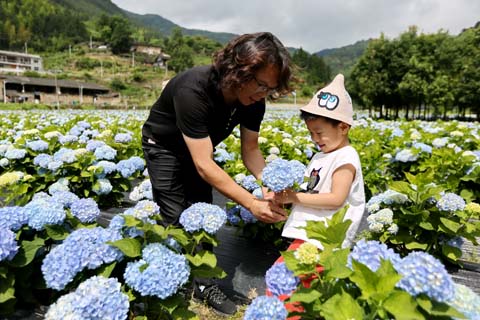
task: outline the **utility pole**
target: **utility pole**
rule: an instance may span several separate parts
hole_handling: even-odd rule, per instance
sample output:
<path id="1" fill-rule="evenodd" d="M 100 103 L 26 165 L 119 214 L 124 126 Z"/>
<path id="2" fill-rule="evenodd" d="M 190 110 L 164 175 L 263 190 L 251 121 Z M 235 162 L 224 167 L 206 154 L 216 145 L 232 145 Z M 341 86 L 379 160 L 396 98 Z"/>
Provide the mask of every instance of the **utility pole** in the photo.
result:
<path id="1" fill-rule="evenodd" d="M 132 67 L 135 67 L 135 51 L 132 51 Z"/>
<path id="2" fill-rule="evenodd" d="M 28 49 L 27 42 L 26 43 L 25 41 L 24 46 L 25 53 L 28 53 Z"/>
<path id="3" fill-rule="evenodd" d="M 102 80 L 103 78 L 103 60 L 100 60 L 100 68 L 101 66 L 100 73 Z"/>

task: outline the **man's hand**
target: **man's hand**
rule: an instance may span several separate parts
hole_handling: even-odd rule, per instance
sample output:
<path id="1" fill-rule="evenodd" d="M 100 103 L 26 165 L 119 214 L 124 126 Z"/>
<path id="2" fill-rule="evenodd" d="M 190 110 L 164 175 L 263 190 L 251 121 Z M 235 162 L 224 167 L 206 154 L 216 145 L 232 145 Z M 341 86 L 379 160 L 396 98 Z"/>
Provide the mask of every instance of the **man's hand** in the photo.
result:
<path id="1" fill-rule="evenodd" d="M 260 199 L 253 199 L 250 208 L 250 210 L 255 217 L 259 220 L 266 223 L 273 223 L 281 221 L 285 221 L 287 218 L 287 212 L 282 208 L 273 202 L 271 201 Z"/>

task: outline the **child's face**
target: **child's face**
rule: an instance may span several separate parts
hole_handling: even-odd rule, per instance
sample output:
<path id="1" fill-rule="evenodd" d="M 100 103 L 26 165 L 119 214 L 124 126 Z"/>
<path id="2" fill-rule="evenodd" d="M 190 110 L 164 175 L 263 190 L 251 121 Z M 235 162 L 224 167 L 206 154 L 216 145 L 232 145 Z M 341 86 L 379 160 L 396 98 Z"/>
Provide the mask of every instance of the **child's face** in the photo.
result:
<path id="1" fill-rule="evenodd" d="M 324 153 L 328 153 L 336 150 L 347 145 L 348 145 L 348 133 L 349 127 L 346 123 L 341 123 L 337 125 L 334 125 L 323 118 L 316 118 L 318 119 L 305 120 L 306 124 L 309 131 L 312 139 L 319 147 Z"/>

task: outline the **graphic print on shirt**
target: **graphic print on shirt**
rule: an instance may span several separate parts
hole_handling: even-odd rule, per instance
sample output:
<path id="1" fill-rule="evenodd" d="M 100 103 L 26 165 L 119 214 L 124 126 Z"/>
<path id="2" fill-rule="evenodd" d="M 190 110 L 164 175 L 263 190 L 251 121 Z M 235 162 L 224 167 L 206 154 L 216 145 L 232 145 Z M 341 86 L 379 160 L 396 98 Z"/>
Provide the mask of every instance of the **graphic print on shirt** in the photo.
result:
<path id="1" fill-rule="evenodd" d="M 316 193 L 319 192 L 314 190 L 314 189 L 318 184 L 320 180 L 320 170 L 323 168 L 316 169 L 314 167 L 310 173 L 309 180 L 306 188 L 308 193 Z"/>

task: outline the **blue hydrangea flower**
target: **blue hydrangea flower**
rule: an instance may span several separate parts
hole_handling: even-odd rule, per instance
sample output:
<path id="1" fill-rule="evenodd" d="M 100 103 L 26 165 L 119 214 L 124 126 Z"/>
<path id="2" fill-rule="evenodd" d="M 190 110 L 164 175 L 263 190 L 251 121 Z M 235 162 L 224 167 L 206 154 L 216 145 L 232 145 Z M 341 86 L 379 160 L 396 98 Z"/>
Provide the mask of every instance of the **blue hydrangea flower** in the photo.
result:
<path id="1" fill-rule="evenodd" d="M 2 227 L 0 227 L 0 262 L 4 260 L 11 260 L 15 256 L 18 251 L 18 246 L 16 240 L 16 236 L 14 232 L 13 232 L 9 229 Z"/>
<path id="2" fill-rule="evenodd" d="M 395 160 L 397 161 L 406 163 L 407 162 L 413 162 L 417 160 L 418 158 L 418 154 L 414 153 L 411 149 L 404 149 L 400 151 L 395 155 Z"/>
<path id="3" fill-rule="evenodd" d="M 123 257 L 122 252 L 118 249 L 105 243 L 118 240 L 122 238 L 119 232 L 112 228 L 94 227 L 96 228 L 83 228 L 75 230 L 65 239 L 63 243 L 55 247 L 47 254 L 42 263 L 41 268 L 47 287 L 57 290 L 62 290 L 69 283 L 73 280 L 75 276 L 85 268 L 94 270 L 102 265 L 116 261 L 120 261 Z"/>
<path id="4" fill-rule="evenodd" d="M 360 239 L 362 240 L 358 241 L 350 253 L 348 257 L 348 267 L 352 268 L 352 259 L 365 265 L 371 270 L 375 272 L 380 266 L 381 260 L 390 260 L 394 267 L 398 265 L 401 261 L 401 257 L 390 248 L 388 248 L 385 244 L 375 240 L 369 241 L 365 241 L 365 239 Z"/>
<path id="5" fill-rule="evenodd" d="M 202 227 L 207 233 L 211 234 L 215 234 L 226 222 L 227 218 L 226 214 L 224 210 L 217 206 L 215 207 L 217 208 L 212 208 L 209 210 L 205 210 L 203 216 Z"/>
<path id="6" fill-rule="evenodd" d="M 253 190 L 252 194 L 257 198 L 259 199 L 263 199 L 263 192 L 261 188 L 256 188 L 258 189 Z"/>
<path id="7" fill-rule="evenodd" d="M 143 199 L 153 200 L 152 186 L 151 183 L 150 179 L 146 179 L 133 189 L 131 193 L 129 195 L 129 199 L 133 201 L 139 201 Z"/>
<path id="8" fill-rule="evenodd" d="M 70 164 L 75 162 L 76 160 L 76 155 L 74 150 L 67 148 L 62 148 L 58 150 L 58 151 L 54 153 L 53 158 L 54 161 L 60 161 L 64 163 L 68 163 Z"/>
<path id="9" fill-rule="evenodd" d="M 126 160 L 122 160 L 117 163 L 117 171 L 123 176 L 121 177 L 127 178 L 134 174 L 136 172 L 136 168 L 134 164 L 130 161 L 128 159 Z"/>
<path id="10" fill-rule="evenodd" d="M 93 276 L 80 284 L 75 291 L 61 297 L 55 303 L 51 305 L 45 316 L 45 320 L 61 320 L 68 319 L 72 320 L 91 319 L 127 320 L 129 309 L 129 296 L 121 291 L 121 284 L 116 278 L 107 278 L 100 276 Z"/>
<path id="11" fill-rule="evenodd" d="M 97 203 L 93 199 L 89 198 L 85 198 L 83 199 L 79 199 L 74 201 L 70 206 L 70 210 L 73 216 L 77 218 L 83 223 L 90 223 L 95 221 L 100 214 L 100 210 Z"/>
<path id="12" fill-rule="evenodd" d="M 33 200 L 23 207 L 28 218 L 28 225 L 32 228 L 38 231 L 44 229 L 45 225 L 53 225 L 62 224 L 65 219 L 66 215 L 63 205 L 59 203 L 50 199 L 40 199 L 36 200 Z"/>
<path id="13" fill-rule="evenodd" d="M 117 170 L 117 165 L 113 162 L 102 160 L 94 165 L 102 168 L 102 172 L 95 175 L 100 178 L 105 178 L 105 176 Z"/>
<path id="14" fill-rule="evenodd" d="M 282 301 L 281 301 L 276 297 L 260 296 L 255 298 L 252 302 L 247 308 L 244 315 L 244 320 L 286 320 L 288 313 Z"/>
<path id="15" fill-rule="evenodd" d="M 107 145 L 102 145 L 104 146 L 97 147 L 94 152 L 96 159 L 101 160 L 111 160 L 115 159 L 116 155 L 117 155 L 117 151 L 111 147 Z"/>
<path id="16" fill-rule="evenodd" d="M 240 223 L 241 219 L 238 215 L 239 215 L 240 209 L 240 205 L 235 205 L 227 210 L 226 213 L 227 217 L 227 221 L 232 225 L 237 225 Z"/>
<path id="17" fill-rule="evenodd" d="M 121 230 L 125 224 L 125 219 L 120 215 L 115 215 L 110 221 L 108 227 L 109 228 L 120 232 Z"/>
<path id="18" fill-rule="evenodd" d="M 99 148 L 107 145 L 106 144 L 106 143 L 102 141 L 96 140 L 90 140 L 87 142 L 86 149 L 91 152 L 95 152 L 97 148 Z"/>
<path id="19" fill-rule="evenodd" d="M 287 268 L 285 263 L 281 263 L 275 264 L 267 270 L 265 277 L 267 287 L 273 295 L 278 296 L 285 294 L 289 294 L 296 289 L 299 283 L 299 278 L 295 276 L 292 271 Z"/>
<path id="20" fill-rule="evenodd" d="M 218 230 L 226 221 L 227 217 L 225 211 L 219 207 L 219 206 L 207 203 L 200 202 L 192 205 L 188 208 L 184 210 L 180 216 L 179 222 L 183 226 L 186 231 L 190 232 L 194 232 L 203 229 L 211 234 L 215 234 Z"/>
<path id="21" fill-rule="evenodd" d="M 174 252 L 163 245 L 158 243 L 153 243 L 145 247 L 142 252 L 143 259 L 133 262 L 128 263 L 124 273 L 125 283 L 143 296 L 155 296 L 161 299 L 164 299 L 176 293 L 180 287 L 188 281 L 190 274 L 190 270 L 187 259 L 182 255 Z"/>
<path id="22" fill-rule="evenodd" d="M 439 210 L 443 211 L 450 212 L 460 211 L 464 209 L 466 205 L 465 200 L 461 197 L 453 193 L 444 193 L 441 198 L 437 201 L 436 206 Z"/>
<path id="23" fill-rule="evenodd" d="M 403 278 L 397 283 L 397 287 L 404 290 L 413 296 L 424 294 L 437 301 L 442 302 L 448 302 L 452 300 L 454 296 L 454 284 L 452 278 L 447 272 L 444 265 L 437 259 L 425 252 L 411 252 L 399 263 L 396 269 Z"/>
<path id="24" fill-rule="evenodd" d="M 51 185 L 49 186 L 48 191 L 50 195 L 52 195 L 57 192 L 64 191 L 64 192 L 69 191 L 70 191 L 68 186 L 69 184 L 69 180 L 66 178 L 60 178 L 60 179 Z"/>
<path id="25" fill-rule="evenodd" d="M 53 161 L 52 159 L 52 161 L 48 163 L 47 168 L 49 170 L 53 172 L 54 172 L 60 168 L 63 164 L 63 162 L 61 161 Z"/>
<path id="26" fill-rule="evenodd" d="M 214 161 L 216 161 L 218 163 L 224 163 L 228 161 L 230 161 L 234 159 L 230 153 L 224 149 L 216 147 L 214 154 Z"/>
<path id="27" fill-rule="evenodd" d="M 62 204 L 65 208 L 70 208 L 70 207 L 74 201 L 80 200 L 78 196 L 72 192 L 68 191 L 54 191 L 51 197 L 57 202 Z"/>
<path id="28" fill-rule="evenodd" d="M 297 160 L 292 160 L 290 161 L 277 158 L 266 165 L 262 172 L 262 180 L 263 184 L 273 191 L 278 192 L 293 187 L 295 183 L 300 184 L 304 181 L 305 166 Z"/>
<path id="29" fill-rule="evenodd" d="M 99 178 L 93 186 L 92 189 L 93 193 L 94 192 L 98 195 L 104 195 L 108 194 L 112 191 L 113 187 L 108 179 L 102 178 L 100 180 Z"/>
<path id="30" fill-rule="evenodd" d="M 23 159 L 26 155 L 26 150 L 22 149 L 11 148 L 7 150 L 4 156 L 6 158 L 12 160 L 16 160 Z"/>
<path id="31" fill-rule="evenodd" d="M 34 166 L 35 165 L 46 169 L 48 168 L 48 164 L 52 161 L 53 157 L 50 155 L 43 153 L 38 155 L 33 159 Z"/>
<path id="32" fill-rule="evenodd" d="M 432 152 L 432 147 L 424 143 L 418 142 L 414 142 L 412 146 L 417 149 L 421 150 L 423 152 L 431 154 Z"/>
<path id="33" fill-rule="evenodd" d="M 60 136 L 59 138 L 59 142 L 63 145 L 69 144 L 70 143 L 77 142 L 79 138 L 75 135 L 67 134 L 68 135 Z"/>
<path id="34" fill-rule="evenodd" d="M 149 200 L 142 200 L 137 203 L 134 207 L 127 210 L 126 210 L 124 214 L 127 214 L 132 215 L 137 218 L 145 222 L 152 216 L 157 215 L 160 213 L 160 209 L 158 205 L 153 201 Z"/>
<path id="35" fill-rule="evenodd" d="M 463 313 L 466 319 L 480 319 L 480 296 L 478 295 L 465 285 L 454 283 L 454 289 L 455 291 L 453 300 L 449 304 L 460 312 Z"/>
<path id="36" fill-rule="evenodd" d="M 5 207 L 0 208 L 0 228 L 5 228 L 10 230 L 15 231 L 19 230 L 23 225 L 27 224 L 28 220 L 28 216 L 25 211 L 23 207 L 15 206 Z"/>
<path id="37" fill-rule="evenodd" d="M 253 175 L 249 175 L 245 177 L 244 178 L 241 182 L 242 187 L 243 187 L 249 191 L 252 191 L 260 187 L 257 182 L 255 177 Z"/>
<path id="38" fill-rule="evenodd" d="M 132 141 L 132 135 L 128 133 L 119 133 L 115 135 L 114 140 L 115 142 L 120 143 L 128 143 Z"/>
<path id="39" fill-rule="evenodd" d="M 242 206 L 240 206 L 240 216 L 245 223 L 255 223 L 258 221 L 257 219 L 249 210 Z"/>
<path id="40" fill-rule="evenodd" d="M 26 143 L 27 148 L 37 152 L 47 150 L 49 146 L 50 145 L 46 142 L 42 140 L 37 140 L 33 141 L 30 141 Z"/>

